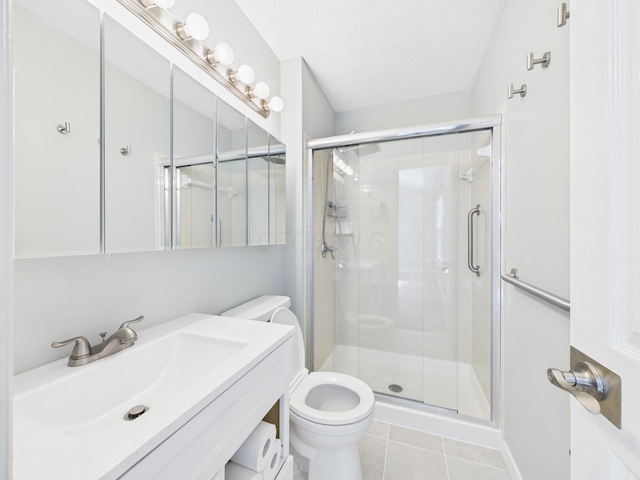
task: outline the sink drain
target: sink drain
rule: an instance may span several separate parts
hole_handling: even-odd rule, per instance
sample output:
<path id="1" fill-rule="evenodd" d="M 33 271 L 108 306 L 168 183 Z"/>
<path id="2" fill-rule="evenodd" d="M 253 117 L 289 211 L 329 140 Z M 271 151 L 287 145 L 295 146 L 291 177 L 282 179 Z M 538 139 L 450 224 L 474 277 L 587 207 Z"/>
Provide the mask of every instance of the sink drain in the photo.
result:
<path id="1" fill-rule="evenodd" d="M 390 384 L 388 387 L 389 390 L 394 393 L 399 393 L 403 391 L 403 389 L 400 385 L 396 384 Z"/>
<path id="2" fill-rule="evenodd" d="M 124 415 L 124 419 L 128 421 L 134 420 L 142 415 L 147 411 L 149 410 L 149 407 L 148 407 L 144 405 L 137 405 L 128 410 L 129 411 Z"/>

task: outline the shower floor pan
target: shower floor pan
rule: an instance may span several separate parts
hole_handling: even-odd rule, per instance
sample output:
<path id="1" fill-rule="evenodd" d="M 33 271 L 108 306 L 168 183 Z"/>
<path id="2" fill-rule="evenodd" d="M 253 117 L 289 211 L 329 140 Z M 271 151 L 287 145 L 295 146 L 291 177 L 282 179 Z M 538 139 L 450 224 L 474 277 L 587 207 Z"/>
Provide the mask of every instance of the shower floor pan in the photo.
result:
<path id="1" fill-rule="evenodd" d="M 456 411 L 461 414 L 481 419 L 490 419 L 490 405 L 470 364 L 414 356 L 377 350 L 365 349 L 344 345 L 337 345 L 330 356 L 319 370 L 332 371 L 348 374 L 362 379 L 377 393 L 418 401 L 431 405 Z"/>

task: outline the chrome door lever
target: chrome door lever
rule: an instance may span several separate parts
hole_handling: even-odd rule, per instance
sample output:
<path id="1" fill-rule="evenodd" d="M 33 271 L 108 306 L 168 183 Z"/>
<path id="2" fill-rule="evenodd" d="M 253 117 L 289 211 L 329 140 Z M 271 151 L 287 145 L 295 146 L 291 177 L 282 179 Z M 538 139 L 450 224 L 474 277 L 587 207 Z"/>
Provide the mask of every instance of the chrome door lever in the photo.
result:
<path id="1" fill-rule="evenodd" d="M 547 369 L 547 376 L 550 382 L 557 387 L 567 391 L 573 395 L 588 411 L 594 414 L 598 414 L 601 412 L 599 401 L 603 399 L 605 395 L 605 387 L 603 378 L 592 364 L 588 362 L 578 362 L 572 371 L 563 371 L 552 368 Z"/>
<path id="2" fill-rule="evenodd" d="M 553 385 L 570 393 L 590 412 L 594 414 L 601 414 L 621 430 L 621 377 L 571 345 L 570 352 L 570 364 L 575 365 L 571 371 L 563 371 L 552 367 L 547 370 L 547 378 Z"/>

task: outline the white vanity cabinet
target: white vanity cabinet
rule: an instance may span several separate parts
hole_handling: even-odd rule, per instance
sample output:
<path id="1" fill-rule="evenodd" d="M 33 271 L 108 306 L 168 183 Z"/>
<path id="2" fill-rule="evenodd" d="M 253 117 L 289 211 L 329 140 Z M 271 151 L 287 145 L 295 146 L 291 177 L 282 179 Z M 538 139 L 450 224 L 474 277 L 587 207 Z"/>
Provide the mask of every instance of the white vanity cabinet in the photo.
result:
<path id="1" fill-rule="evenodd" d="M 132 347 L 84 366 L 68 368 L 66 358 L 15 376 L 13 384 L 13 480 L 47 479 L 52 480 L 212 480 L 223 471 L 226 463 L 265 416 L 276 425 L 283 447 L 279 480 L 292 480 L 291 461 L 289 457 L 289 409 L 288 400 L 293 351 L 292 328 L 263 322 L 199 314 L 191 314 L 138 332 L 138 340 Z M 141 404 L 149 408 L 132 421 L 127 413 Z"/>
<path id="2" fill-rule="evenodd" d="M 135 465 L 121 478 L 125 480 L 174 480 L 178 479 L 211 480 L 224 466 L 275 403 L 279 401 L 279 434 L 283 445 L 282 464 L 288 456 L 289 416 L 288 395 L 291 367 L 292 340 L 290 338 L 285 344 L 281 345 L 261 362 L 187 422 L 171 436 Z M 285 480 L 285 477 L 278 476 L 278 480 Z"/>

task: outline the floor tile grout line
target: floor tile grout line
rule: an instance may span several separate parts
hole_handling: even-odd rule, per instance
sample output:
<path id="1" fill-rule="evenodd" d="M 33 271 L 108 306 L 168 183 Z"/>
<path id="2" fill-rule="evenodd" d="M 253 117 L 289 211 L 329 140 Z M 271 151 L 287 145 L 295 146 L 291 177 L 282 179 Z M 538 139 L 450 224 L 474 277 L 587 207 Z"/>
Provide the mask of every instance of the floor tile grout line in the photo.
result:
<path id="1" fill-rule="evenodd" d="M 484 463 L 479 462 L 460 457 L 453 455 L 444 455 L 448 457 L 449 457 L 469 463 L 480 466 L 484 466 L 486 467 L 496 469 L 494 470 L 508 471 L 508 469 L 506 468 L 498 467 Z"/>
<path id="2" fill-rule="evenodd" d="M 450 480 L 450 476 L 449 472 L 447 455 L 446 454 L 444 442 L 444 438 L 442 436 L 441 438 L 442 448 L 445 465 L 445 473 L 446 471 L 447 480 Z"/>
<path id="3" fill-rule="evenodd" d="M 415 448 L 416 448 L 430 452 L 435 453 L 443 454 L 444 456 L 444 450 L 440 451 L 441 450 L 434 450 L 430 448 L 427 448 L 413 444 L 407 443 L 398 440 L 392 439 L 387 440 L 404 446 L 407 446 Z"/>
<path id="4" fill-rule="evenodd" d="M 383 467 L 383 471 L 382 480 L 385 480 L 386 474 L 386 469 L 388 456 L 389 444 L 389 439 L 387 436 L 385 448 L 384 462 Z"/>

